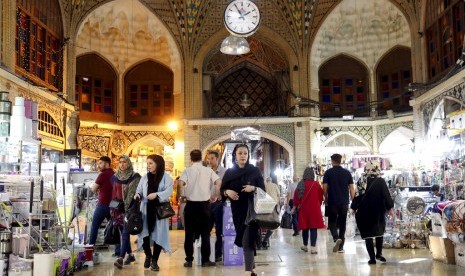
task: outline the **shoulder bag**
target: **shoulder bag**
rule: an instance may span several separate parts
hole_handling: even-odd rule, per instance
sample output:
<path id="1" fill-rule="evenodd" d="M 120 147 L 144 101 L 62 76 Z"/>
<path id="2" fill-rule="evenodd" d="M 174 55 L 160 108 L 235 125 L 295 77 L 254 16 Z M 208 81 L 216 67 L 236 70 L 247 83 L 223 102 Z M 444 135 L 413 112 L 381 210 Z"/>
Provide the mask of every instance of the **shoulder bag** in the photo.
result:
<path id="1" fill-rule="evenodd" d="M 160 205 L 156 206 L 156 213 L 157 217 L 159 220 L 168 218 L 175 215 L 175 212 L 172 207 L 169 200 L 166 202 L 161 202 Z"/>

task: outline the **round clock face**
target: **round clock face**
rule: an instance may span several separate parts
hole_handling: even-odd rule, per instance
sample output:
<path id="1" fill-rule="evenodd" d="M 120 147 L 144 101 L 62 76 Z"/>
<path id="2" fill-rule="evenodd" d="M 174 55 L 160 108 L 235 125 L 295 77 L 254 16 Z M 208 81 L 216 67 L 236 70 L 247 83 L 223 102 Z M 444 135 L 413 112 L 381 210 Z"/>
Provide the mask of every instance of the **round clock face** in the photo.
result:
<path id="1" fill-rule="evenodd" d="M 225 25 L 229 32 L 235 35 L 244 37 L 253 34 L 258 28 L 260 21 L 260 15 L 259 10 L 256 4 L 249 0 L 235 0 L 230 3 L 225 10 L 224 15 L 224 21 Z"/>

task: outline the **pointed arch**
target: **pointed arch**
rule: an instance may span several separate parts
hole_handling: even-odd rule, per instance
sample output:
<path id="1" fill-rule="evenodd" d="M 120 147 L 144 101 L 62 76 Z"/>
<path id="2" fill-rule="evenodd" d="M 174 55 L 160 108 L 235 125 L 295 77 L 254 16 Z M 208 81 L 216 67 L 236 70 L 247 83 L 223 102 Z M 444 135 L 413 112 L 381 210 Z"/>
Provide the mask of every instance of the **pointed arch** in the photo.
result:
<path id="1" fill-rule="evenodd" d="M 333 141 L 339 137 L 346 135 L 351 137 L 355 139 L 360 142 L 371 151 L 372 150 L 372 146 L 364 139 L 360 136 L 352 132 L 348 131 L 341 131 L 330 137 L 329 139 L 322 143 L 322 148 L 327 146 L 329 143 Z"/>
<path id="2" fill-rule="evenodd" d="M 38 116 L 39 122 L 38 129 L 41 134 L 55 138 L 59 138 L 60 140 L 64 140 L 64 135 L 62 130 L 62 126 L 58 125 L 57 121 L 53 115 L 49 113 L 45 110 L 39 108 L 38 112 Z"/>
<path id="3" fill-rule="evenodd" d="M 134 149 L 142 145 L 147 145 L 149 141 L 150 142 L 156 142 L 154 143 L 159 144 L 162 146 L 172 146 L 162 139 L 159 138 L 152 134 L 149 134 L 133 142 L 131 142 L 129 146 L 126 150 L 125 154 L 129 156 L 130 156 L 133 150 Z"/>

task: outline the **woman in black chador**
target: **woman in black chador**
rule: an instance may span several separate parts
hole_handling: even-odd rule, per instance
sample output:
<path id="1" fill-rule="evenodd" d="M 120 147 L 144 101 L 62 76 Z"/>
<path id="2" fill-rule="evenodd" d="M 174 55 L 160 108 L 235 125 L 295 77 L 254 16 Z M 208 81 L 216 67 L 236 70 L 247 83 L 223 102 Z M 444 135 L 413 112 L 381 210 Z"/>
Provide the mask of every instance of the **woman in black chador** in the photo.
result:
<path id="1" fill-rule="evenodd" d="M 234 225 L 236 232 L 235 244 L 243 249 L 246 275 L 256 275 L 254 271 L 255 266 L 254 261 L 254 245 L 258 237 L 258 226 L 253 224 L 249 225 L 245 225 L 245 221 L 248 213 L 249 199 L 253 199 L 256 188 L 257 186 L 265 191 L 265 187 L 263 177 L 259 169 L 249 163 L 249 148 L 244 144 L 239 144 L 235 146 L 232 154 L 232 158 L 234 166 L 226 171 L 222 180 L 221 191 L 224 201 L 228 198 L 231 200 L 231 207 Z"/>
<path id="2" fill-rule="evenodd" d="M 378 161 L 369 161 L 364 168 L 364 174 L 357 183 L 358 194 L 351 204 L 351 208 L 355 211 L 356 222 L 362 238 L 365 240 L 366 246 L 370 259 L 367 263 L 372 264 L 376 264 L 376 259 L 385 264 L 386 260 L 382 255 L 383 239 L 386 224 L 385 215 L 387 211 L 392 218 L 393 216 L 393 201 L 390 195 L 388 188 L 384 179 L 380 177 L 380 165 Z M 375 252 L 373 238 L 376 242 L 376 255 Z"/>

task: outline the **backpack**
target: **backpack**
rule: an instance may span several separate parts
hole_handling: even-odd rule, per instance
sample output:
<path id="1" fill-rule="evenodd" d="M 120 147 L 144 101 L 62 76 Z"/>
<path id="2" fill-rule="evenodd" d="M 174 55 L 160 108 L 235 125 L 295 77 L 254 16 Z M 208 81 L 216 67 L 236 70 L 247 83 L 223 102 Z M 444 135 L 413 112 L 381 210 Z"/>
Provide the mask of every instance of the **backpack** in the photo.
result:
<path id="1" fill-rule="evenodd" d="M 137 235 L 141 233 L 143 229 L 143 224 L 142 215 L 140 211 L 140 201 L 133 200 L 130 205 L 127 211 L 126 212 L 124 219 L 124 226 L 127 232 L 131 235 Z"/>

